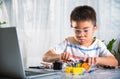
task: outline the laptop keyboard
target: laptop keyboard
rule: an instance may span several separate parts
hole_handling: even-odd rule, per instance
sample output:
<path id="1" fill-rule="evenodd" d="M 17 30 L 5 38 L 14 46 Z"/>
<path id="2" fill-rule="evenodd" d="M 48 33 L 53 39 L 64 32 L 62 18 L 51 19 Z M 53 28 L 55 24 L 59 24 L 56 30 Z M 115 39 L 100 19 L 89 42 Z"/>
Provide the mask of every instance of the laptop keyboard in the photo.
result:
<path id="1" fill-rule="evenodd" d="M 39 72 L 29 71 L 25 71 L 26 76 L 38 75 L 43 74 L 45 73 Z"/>
<path id="2" fill-rule="evenodd" d="M 51 73 L 55 73 L 56 71 L 51 70 L 39 69 L 35 70 L 37 69 L 29 69 L 25 70 L 26 77 L 27 76 L 39 75 Z"/>

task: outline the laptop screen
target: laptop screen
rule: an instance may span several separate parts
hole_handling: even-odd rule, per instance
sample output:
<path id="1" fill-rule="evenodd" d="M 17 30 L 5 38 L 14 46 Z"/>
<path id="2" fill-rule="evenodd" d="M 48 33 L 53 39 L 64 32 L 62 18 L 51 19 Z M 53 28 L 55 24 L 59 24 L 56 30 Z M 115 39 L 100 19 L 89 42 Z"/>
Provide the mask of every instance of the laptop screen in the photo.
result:
<path id="1" fill-rule="evenodd" d="M 23 68 L 22 61 L 19 48 L 17 36 L 16 29 L 15 27 L 9 27 L 7 28 L 0 28 L 0 64 L 1 62 L 0 67 L 0 76 L 5 76 L 19 78 L 24 78 L 25 76 L 25 74 Z"/>

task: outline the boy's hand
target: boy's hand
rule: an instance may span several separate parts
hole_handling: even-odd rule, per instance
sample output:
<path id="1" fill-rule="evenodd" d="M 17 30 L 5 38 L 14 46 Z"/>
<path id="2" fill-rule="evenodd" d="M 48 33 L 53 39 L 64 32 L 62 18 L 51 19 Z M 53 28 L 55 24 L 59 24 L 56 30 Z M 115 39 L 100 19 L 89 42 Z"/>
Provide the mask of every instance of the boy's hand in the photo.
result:
<path id="1" fill-rule="evenodd" d="M 87 57 L 89 58 L 85 58 L 85 60 L 83 61 L 85 61 L 90 65 L 91 65 L 97 64 L 97 58 L 95 57 Z"/>
<path id="2" fill-rule="evenodd" d="M 70 56 L 71 56 L 69 52 L 63 52 L 61 55 L 61 60 L 69 60 Z"/>

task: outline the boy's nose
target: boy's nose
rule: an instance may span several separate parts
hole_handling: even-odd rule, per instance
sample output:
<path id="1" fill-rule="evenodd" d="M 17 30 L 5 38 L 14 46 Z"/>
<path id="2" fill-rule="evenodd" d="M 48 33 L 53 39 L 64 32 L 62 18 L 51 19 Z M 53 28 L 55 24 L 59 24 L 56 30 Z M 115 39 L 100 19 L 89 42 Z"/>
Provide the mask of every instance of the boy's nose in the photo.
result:
<path id="1" fill-rule="evenodd" d="M 79 34 L 76 35 L 82 37 L 85 35 L 85 34 L 82 30 Z"/>

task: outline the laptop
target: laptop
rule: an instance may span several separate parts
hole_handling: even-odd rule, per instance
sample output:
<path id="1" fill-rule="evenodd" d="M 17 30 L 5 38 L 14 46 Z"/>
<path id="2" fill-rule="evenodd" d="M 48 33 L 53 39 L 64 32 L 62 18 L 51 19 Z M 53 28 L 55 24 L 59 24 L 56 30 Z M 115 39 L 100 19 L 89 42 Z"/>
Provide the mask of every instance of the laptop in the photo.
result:
<path id="1" fill-rule="evenodd" d="M 43 76 L 57 74 L 52 70 L 46 70 L 42 69 L 44 70 L 40 69 L 39 70 L 37 69 L 25 69 L 23 66 L 21 55 L 19 47 L 17 35 L 16 28 L 14 27 L 8 27 L 6 28 L 0 28 L 0 77 L 8 77 L 20 79 L 28 79 L 35 78 Z M 25 71 L 25 70 L 27 71 L 27 76 Z M 33 73 L 31 74 L 29 76 L 29 73 Z"/>

